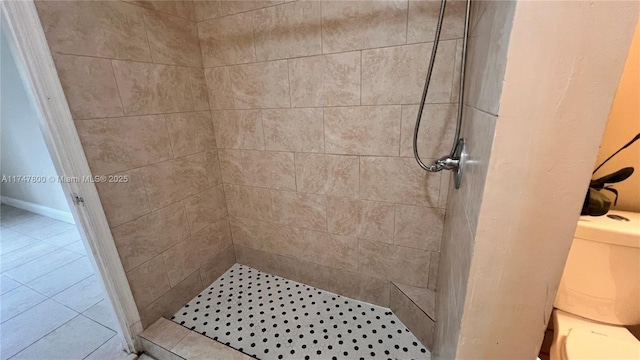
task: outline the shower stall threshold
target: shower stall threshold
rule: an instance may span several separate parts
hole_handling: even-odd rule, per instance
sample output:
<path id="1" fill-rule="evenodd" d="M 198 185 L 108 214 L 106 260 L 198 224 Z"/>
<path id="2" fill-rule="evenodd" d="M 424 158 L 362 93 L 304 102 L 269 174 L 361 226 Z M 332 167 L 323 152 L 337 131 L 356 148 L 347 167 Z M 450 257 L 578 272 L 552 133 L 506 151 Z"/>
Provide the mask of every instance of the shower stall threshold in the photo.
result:
<path id="1" fill-rule="evenodd" d="M 172 316 L 171 320 L 187 329 L 196 332 L 254 358 L 263 360 L 286 359 L 430 359 L 430 353 L 390 309 L 349 298 L 257 270 L 241 264 L 235 264 L 197 296 Z"/>

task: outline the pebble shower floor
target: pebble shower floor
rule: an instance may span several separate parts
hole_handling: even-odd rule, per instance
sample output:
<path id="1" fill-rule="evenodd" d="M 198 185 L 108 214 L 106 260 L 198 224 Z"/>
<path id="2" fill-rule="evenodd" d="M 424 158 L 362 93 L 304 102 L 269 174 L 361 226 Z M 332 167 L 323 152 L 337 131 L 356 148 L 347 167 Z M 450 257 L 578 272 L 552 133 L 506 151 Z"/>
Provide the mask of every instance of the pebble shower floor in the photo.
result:
<path id="1" fill-rule="evenodd" d="M 243 265 L 235 264 L 206 289 L 171 317 L 172 321 L 256 358 L 265 360 L 282 359 L 430 359 L 430 353 L 389 309 L 344 297 L 300 283 L 265 273 Z"/>

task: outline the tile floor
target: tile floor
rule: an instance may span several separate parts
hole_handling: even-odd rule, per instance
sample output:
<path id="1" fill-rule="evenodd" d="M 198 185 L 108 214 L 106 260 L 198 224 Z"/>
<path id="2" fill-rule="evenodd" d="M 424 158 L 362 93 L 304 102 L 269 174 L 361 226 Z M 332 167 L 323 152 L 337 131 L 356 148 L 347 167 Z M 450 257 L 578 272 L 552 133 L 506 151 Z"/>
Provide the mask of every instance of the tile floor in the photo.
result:
<path id="1" fill-rule="evenodd" d="M 37 359 L 75 359 L 114 360 L 125 359 L 126 355 L 116 334 L 114 320 L 107 304 L 103 299 L 103 293 L 75 225 L 70 224 L 1 204 L 0 217 L 0 360 Z"/>
<path id="2" fill-rule="evenodd" d="M 348 298 L 280 277 L 268 274 L 240 264 L 236 264 L 224 274 L 170 318 L 175 322 L 256 358 L 266 360 L 283 359 L 430 359 L 430 353 L 389 309 Z"/>

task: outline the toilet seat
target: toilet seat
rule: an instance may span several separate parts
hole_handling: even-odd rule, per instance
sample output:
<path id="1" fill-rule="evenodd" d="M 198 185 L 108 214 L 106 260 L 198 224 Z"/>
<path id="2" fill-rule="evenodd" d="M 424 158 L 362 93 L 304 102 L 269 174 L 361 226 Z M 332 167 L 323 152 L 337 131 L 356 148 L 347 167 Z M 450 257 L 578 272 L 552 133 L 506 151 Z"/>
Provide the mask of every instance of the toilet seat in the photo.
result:
<path id="1" fill-rule="evenodd" d="M 640 341 L 631 334 L 625 327 L 601 323 L 574 315 L 555 308 L 553 313 L 554 329 L 554 340 L 552 344 L 550 356 L 551 360 L 568 360 L 601 359 L 636 360 L 640 359 Z"/>
<path id="2" fill-rule="evenodd" d="M 581 328 L 572 328 L 566 337 L 563 348 L 563 357 L 568 360 L 579 359 L 606 359 L 635 360 L 640 359 L 640 341 L 634 338 L 635 343 L 607 336 L 606 334 L 597 333 L 592 330 Z"/>

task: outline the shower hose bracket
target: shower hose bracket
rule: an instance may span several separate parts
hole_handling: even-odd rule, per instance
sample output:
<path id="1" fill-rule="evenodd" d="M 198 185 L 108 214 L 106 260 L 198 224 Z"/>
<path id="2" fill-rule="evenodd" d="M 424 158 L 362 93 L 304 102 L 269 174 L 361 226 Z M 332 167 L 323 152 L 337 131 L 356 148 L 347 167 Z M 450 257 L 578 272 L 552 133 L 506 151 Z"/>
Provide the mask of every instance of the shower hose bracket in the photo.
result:
<path id="1" fill-rule="evenodd" d="M 465 139 L 459 139 L 456 144 L 453 156 L 446 156 L 439 159 L 435 161 L 435 165 L 437 169 L 442 170 L 451 170 L 454 174 L 454 178 L 455 188 L 458 189 L 460 188 L 466 157 L 465 146 Z"/>

